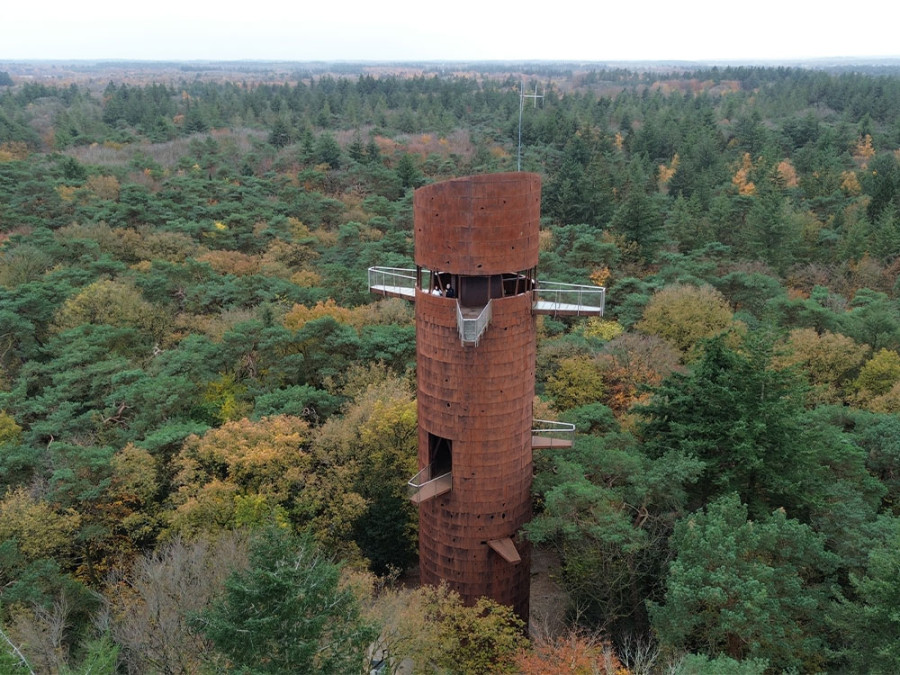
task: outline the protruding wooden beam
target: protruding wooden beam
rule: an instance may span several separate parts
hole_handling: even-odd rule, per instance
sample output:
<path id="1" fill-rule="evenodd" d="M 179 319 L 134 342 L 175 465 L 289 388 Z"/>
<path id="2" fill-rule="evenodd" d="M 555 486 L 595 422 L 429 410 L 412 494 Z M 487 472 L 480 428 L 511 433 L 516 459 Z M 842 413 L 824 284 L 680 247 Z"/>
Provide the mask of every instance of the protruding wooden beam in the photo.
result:
<path id="1" fill-rule="evenodd" d="M 510 563 L 517 564 L 521 562 L 521 558 L 511 538 L 506 538 L 490 540 L 486 543 L 505 560 Z"/>

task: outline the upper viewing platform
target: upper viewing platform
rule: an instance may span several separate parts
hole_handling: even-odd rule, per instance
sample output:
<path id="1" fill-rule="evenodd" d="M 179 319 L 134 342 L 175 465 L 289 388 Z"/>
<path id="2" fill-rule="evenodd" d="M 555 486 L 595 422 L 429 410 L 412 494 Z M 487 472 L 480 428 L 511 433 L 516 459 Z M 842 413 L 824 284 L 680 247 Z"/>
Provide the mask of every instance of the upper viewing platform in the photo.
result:
<path id="1" fill-rule="evenodd" d="M 532 279 L 521 280 L 521 276 L 516 276 L 512 284 L 506 279 L 506 286 L 520 287 L 533 290 L 533 299 L 532 310 L 534 314 L 561 316 L 603 316 L 605 304 L 605 288 L 596 286 L 558 283 L 554 282 L 536 282 Z M 431 274 L 428 270 L 382 267 L 373 267 L 368 270 L 368 279 L 370 291 L 381 295 L 415 300 L 417 288 L 421 289 L 423 285 L 420 280 L 424 278 L 434 279 L 426 292 L 443 295 L 446 291 L 435 282 L 443 277 L 452 278 L 449 274 Z M 466 289 L 466 278 L 457 276 L 456 288 Z M 457 296 L 457 305 L 461 304 Z"/>
<path id="2" fill-rule="evenodd" d="M 444 181 L 419 188 L 414 195 L 415 269 L 376 267 L 369 268 L 369 287 L 373 293 L 415 301 L 419 294 L 445 298 L 447 311 L 455 311 L 461 344 L 475 348 L 494 320 L 515 306 L 518 312 L 531 307 L 531 313 L 556 316 L 603 316 L 606 289 L 594 286 L 537 281 L 536 271 L 539 254 L 541 183 L 537 174 L 519 172 L 470 176 Z M 434 311 L 441 312 L 444 300 L 429 303 Z"/>
<path id="3" fill-rule="evenodd" d="M 535 284 L 533 310 L 534 314 L 558 316 L 602 316 L 605 308 L 605 287 L 541 281 Z"/>
<path id="4" fill-rule="evenodd" d="M 414 301 L 417 283 L 417 270 L 391 267 L 370 267 L 368 271 L 368 283 L 370 292 L 386 296 L 403 298 Z"/>

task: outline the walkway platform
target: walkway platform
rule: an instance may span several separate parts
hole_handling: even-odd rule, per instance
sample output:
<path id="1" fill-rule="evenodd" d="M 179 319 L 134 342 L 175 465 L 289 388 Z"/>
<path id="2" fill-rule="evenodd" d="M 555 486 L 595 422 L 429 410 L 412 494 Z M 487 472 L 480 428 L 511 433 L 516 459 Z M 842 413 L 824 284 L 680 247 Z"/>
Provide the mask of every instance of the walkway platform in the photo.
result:
<path id="1" fill-rule="evenodd" d="M 560 303 L 542 300 L 539 300 L 533 303 L 533 314 L 557 316 L 602 316 L 605 309 L 601 306 L 584 305 L 565 303 Z"/>
<path id="2" fill-rule="evenodd" d="M 409 300 L 415 300 L 416 289 L 402 286 L 378 285 L 374 285 L 370 287 L 370 292 L 386 296 L 401 298 Z"/>
<path id="3" fill-rule="evenodd" d="M 574 442 L 570 439 L 566 439 L 554 438 L 545 436 L 533 435 L 532 438 L 532 449 L 554 449 L 571 448 Z"/>

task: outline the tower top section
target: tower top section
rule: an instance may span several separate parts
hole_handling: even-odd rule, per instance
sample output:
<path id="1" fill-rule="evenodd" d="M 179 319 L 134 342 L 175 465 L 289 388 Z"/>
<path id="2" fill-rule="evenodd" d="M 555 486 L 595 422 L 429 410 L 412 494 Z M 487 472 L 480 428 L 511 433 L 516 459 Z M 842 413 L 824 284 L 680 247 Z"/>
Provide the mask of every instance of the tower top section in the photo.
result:
<path id="1" fill-rule="evenodd" d="M 518 172 L 470 176 L 441 182 L 420 188 L 414 193 L 415 260 L 417 265 L 454 274 L 478 276 L 514 272 L 534 268 L 538 263 L 540 215 L 541 183 L 538 174 Z"/>

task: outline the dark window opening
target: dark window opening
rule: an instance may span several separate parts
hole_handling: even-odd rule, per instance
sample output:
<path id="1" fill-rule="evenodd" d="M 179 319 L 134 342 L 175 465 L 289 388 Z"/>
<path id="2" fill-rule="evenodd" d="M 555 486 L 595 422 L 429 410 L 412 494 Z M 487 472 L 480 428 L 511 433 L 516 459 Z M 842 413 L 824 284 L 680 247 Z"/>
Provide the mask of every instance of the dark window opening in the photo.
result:
<path id="1" fill-rule="evenodd" d="M 429 462 L 432 468 L 431 473 L 432 478 L 451 472 L 452 468 L 452 442 L 448 439 L 428 433 L 429 451 Z"/>
<path id="2" fill-rule="evenodd" d="M 483 307 L 489 300 L 520 295 L 534 289 L 534 269 L 519 272 L 488 275 L 476 275 L 472 276 L 458 275 L 447 272 L 432 272 L 424 287 L 427 292 L 447 297 L 458 298 L 461 305 L 468 307 Z"/>
<path id="3" fill-rule="evenodd" d="M 534 289 L 534 273 L 531 271 L 512 274 L 503 274 L 501 282 L 502 286 L 502 294 L 504 297 L 509 296 L 518 295 Z"/>
<path id="4" fill-rule="evenodd" d="M 460 304 L 466 307 L 482 307 L 486 305 L 491 296 L 490 293 L 490 283 L 491 277 L 485 276 L 461 276 L 459 279 L 459 292 Z"/>

